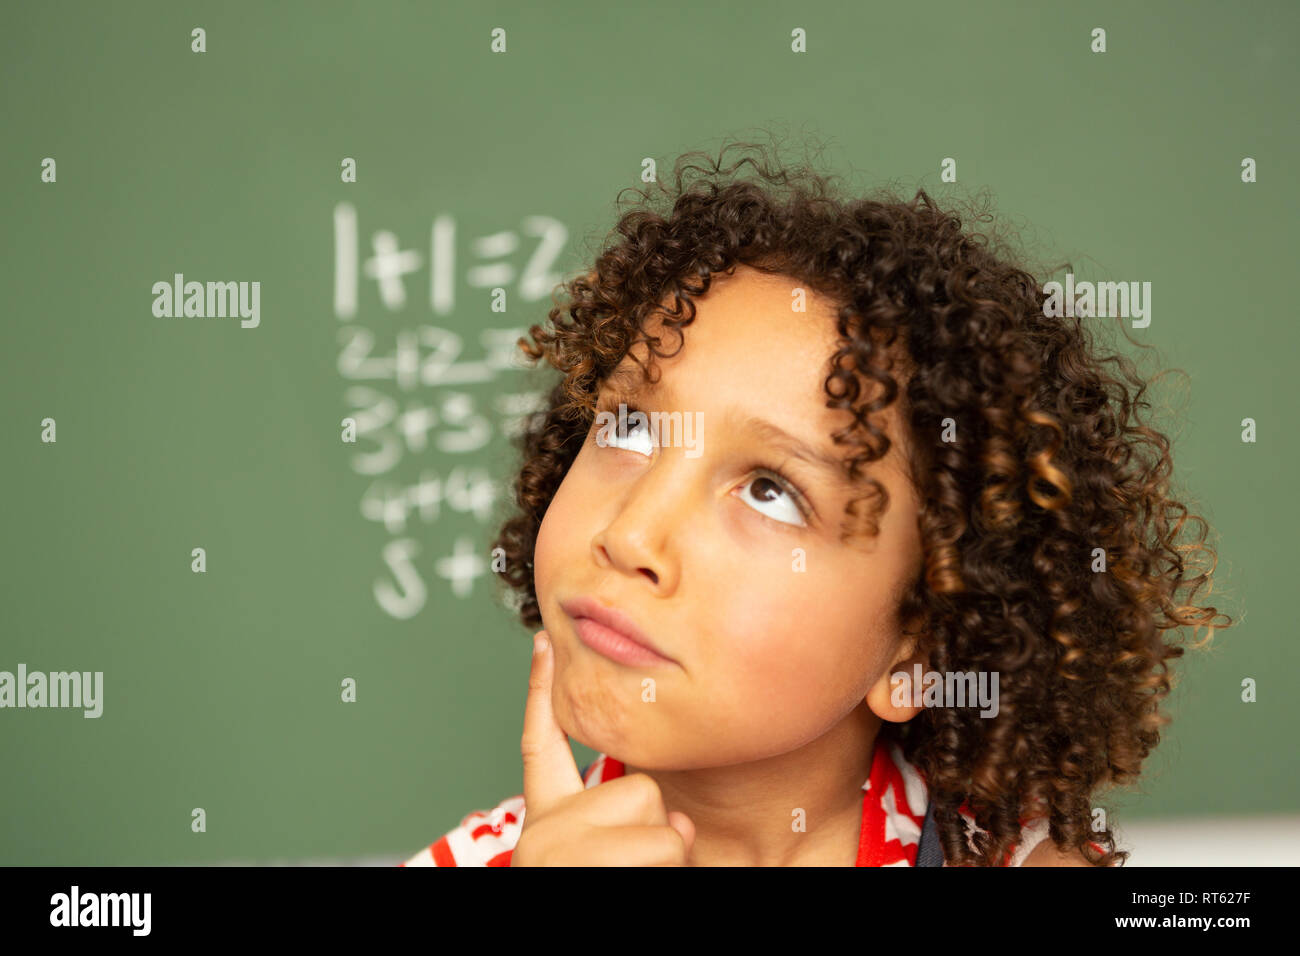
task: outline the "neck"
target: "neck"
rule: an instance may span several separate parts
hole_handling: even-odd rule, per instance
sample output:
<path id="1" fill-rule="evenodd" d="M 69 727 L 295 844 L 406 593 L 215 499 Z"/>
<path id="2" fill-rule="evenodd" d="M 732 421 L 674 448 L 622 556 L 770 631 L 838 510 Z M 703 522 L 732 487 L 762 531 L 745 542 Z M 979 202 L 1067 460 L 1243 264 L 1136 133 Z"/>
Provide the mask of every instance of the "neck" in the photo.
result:
<path id="1" fill-rule="evenodd" d="M 687 863 L 698 866 L 852 865 L 856 862 L 863 801 L 862 788 L 870 773 L 873 750 L 881 722 L 863 702 L 826 734 L 794 750 L 775 756 L 727 766 L 678 771 L 649 770 L 625 765 L 625 774 L 644 773 L 657 782 L 668 810 L 686 813 L 695 825 L 695 840 Z"/>

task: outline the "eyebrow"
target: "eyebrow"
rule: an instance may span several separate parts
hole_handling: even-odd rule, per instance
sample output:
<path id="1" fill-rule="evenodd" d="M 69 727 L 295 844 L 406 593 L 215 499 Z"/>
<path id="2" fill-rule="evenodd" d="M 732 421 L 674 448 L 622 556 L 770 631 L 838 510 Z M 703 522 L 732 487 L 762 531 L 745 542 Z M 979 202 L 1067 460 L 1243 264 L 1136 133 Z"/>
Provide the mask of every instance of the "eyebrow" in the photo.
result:
<path id="1" fill-rule="evenodd" d="M 840 458 L 812 447 L 770 421 L 757 416 L 744 414 L 737 406 L 730 406 L 723 417 L 741 430 L 748 431 L 794 458 L 823 472 L 834 482 L 846 488 L 853 484 L 846 475 L 844 461 Z M 608 390 L 614 400 L 627 402 L 645 393 L 655 393 L 669 400 L 673 395 L 672 388 L 661 381 L 656 383 L 645 382 L 639 369 L 625 366 L 616 370 L 599 383 L 600 391 Z"/>

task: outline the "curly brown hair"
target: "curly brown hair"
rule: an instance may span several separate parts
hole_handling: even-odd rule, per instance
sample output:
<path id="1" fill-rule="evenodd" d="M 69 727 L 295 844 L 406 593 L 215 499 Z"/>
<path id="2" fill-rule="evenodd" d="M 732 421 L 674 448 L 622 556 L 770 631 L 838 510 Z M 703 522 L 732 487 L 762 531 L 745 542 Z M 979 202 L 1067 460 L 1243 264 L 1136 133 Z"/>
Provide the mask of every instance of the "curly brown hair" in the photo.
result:
<path id="1" fill-rule="evenodd" d="M 1170 442 L 1139 418 L 1147 386 L 1126 356 L 1100 352 L 1080 318 L 1047 318 L 1043 287 L 991 231 L 973 232 L 920 188 L 909 201 L 883 189 L 873 198 L 845 198 L 811 166 L 768 163 L 763 147 L 745 143 L 678 158 L 670 185 L 639 190 L 592 267 L 563 285 L 546 327 L 534 324 L 518 343 L 534 364 L 542 358 L 564 375 L 516 440 L 523 459 L 513 486 L 516 509 L 493 542 L 508 558 L 502 579 L 525 627 L 541 627 L 532 556 L 543 515 L 590 431 L 600 384 L 639 341 L 658 357 L 671 357 L 645 329 L 651 315 L 680 336 L 713 279 L 740 264 L 793 278 L 836 303 L 838 344 L 824 385 L 828 408 L 850 410 L 855 423 L 831 437 L 850 450 L 843 467 L 865 492 L 847 506 L 845 533 L 874 533 L 889 496 L 862 468 L 887 454 L 891 441 L 872 416 L 896 401 L 910 430 L 911 480 L 920 494 L 924 567 L 903 602 L 902 620 L 919 620 L 917 651 L 939 672 L 998 672 L 1001 682 L 998 715 L 982 719 L 975 708 L 926 708 L 910 722 L 881 727 L 925 777 L 949 865 L 995 865 L 1021 839 L 1021 815 L 1048 813 L 1052 841 L 1102 866 L 1124 863 L 1109 825 L 1094 828 L 1093 792 L 1134 781 L 1169 718 L 1159 710 L 1174 681 L 1166 661 L 1184 652 L 1165 632 L 1181 627 L 1216 629 L 1217 608 L 1176 603 L 1209 584 L 1218 556 L 1204 544 L 1209 525 L 1169 495 Z M 965 802 L 981 828 L 972 851 L 958 810 Z M 1201 533 L 1189 545 L 1176 542 L 1189 520 Z M 1184 563 L 1194 552 L 1210 557 L 1206 570 Z M 987 223 L 993 217 L 978 207 L 968 218 Z M 732 148 L 749 155 L 723 166 Z M 751 166 L 762 183 L 735 174 Z"/>

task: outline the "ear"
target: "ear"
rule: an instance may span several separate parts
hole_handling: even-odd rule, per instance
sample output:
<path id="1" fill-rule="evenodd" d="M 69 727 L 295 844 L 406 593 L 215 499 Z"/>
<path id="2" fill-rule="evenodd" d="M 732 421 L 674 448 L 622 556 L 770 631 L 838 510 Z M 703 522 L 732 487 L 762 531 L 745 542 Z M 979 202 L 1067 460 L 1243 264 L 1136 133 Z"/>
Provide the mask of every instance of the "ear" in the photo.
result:
<path id="1" fill-rule="evenodd" d="M 904 723 L 915 717 L 924 708 L 921 703 L 923 686 L 921 682 L 929 668 L 928 660 L 916 650 L 918 642 L 916 634 L 905 635 L 899 642 L 889 666 L 870 689 L 865 699 L 871 711 L 882 720 L 897 723 Z"/>

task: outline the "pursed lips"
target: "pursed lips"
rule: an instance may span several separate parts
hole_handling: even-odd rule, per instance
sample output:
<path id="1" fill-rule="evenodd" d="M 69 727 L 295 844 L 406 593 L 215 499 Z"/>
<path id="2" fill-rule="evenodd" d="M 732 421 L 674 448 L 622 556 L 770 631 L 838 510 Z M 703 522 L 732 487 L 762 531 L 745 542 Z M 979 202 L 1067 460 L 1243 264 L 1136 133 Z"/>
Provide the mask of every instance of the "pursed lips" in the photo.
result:
<path id="1" fill-rule="evenodd" d="M 561 607 L 573 621 L 583 643 L 604 654 L 627 663 L 653 663 L 657 657 L 661 662 L 678 663 L 653 643 L 630 617 L 590 596 L 581 596 L 562 602 Z M 584 619 L 596 625 L 582 625 Z"/>

